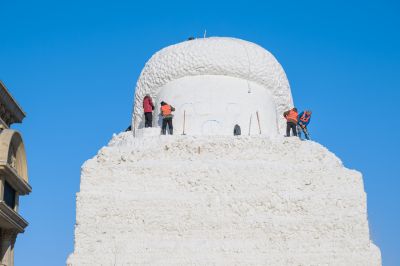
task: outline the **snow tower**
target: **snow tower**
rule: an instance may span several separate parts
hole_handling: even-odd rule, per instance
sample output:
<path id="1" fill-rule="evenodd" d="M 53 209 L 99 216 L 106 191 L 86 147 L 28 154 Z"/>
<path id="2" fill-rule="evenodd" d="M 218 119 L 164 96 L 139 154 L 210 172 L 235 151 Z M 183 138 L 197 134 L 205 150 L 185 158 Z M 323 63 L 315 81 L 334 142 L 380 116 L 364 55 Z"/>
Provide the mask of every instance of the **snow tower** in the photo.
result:
<path id="1" fill-rule="evenodd" d="M 281 113 L 293 106 L 290 87 L 284 71 L 272 54 L 254 43 L 232 38 L 205 38 L 187 41 L 161 49 L 147 62 L 137 82 L 132 119 L 132 131 L 115 134 L 110 142 L 82 166 L 80 190 L 77 194 L 77 210 L 74 251 L 68 258 L 67 265 L 287 265 L 381 265 L 380 250 L 371 242 L 368 225 L 366 201 L 362 176 L 359 172 L 345 168 L 339 158 L 316 142 L 282 137 L 285 124 Z M 153 128 L 144 128 L 142 101 L 146 94 L 150 94 L 156 105 L 153 117 L 157 118 L 160 102 L 165 101 L 176 108 L 173 136 L 160 136 L 160 119 L 153 119 Z M 241 136 L 232 136 L 235 125 L 241 126 Z"/>

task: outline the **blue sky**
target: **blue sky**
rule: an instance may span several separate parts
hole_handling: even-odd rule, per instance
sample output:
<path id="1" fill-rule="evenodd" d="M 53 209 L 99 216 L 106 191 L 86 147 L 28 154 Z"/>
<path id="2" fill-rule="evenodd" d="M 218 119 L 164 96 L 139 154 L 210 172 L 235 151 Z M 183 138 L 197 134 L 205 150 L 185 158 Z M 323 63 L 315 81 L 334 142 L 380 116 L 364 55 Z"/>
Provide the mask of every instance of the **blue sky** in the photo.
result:
<path id="1" fill-rule="evenodd" d="M 30 179 L 34 193 L 21 199 L 21 213 L 31 223 L 25 233 L 18 236 L 16 247 L 16 265 L 50 266 L 64 265 L 68 254 L 72 251 L 75 216 L 75 194 L 79 189 L 80 167 L 84 161 L 94 156 L 99 148 L 106 144 L 112 135 L 126 128 L 130 120 L 135 84 L 142 68 L 152 54 L 165 46 L 185 40 L 189 36 L 201 37 L 206 28 L 208 36 L 232 36 L 255 42 L 272 52 L 283 66 L 288 76 L 296 105 L 299 109 L 308 108 L 314 110 L 310 128 L 313 138 L 327 147 L 341 158 L 347 167 L 357 169 L 363 173 L 368 200 L 368 213 L 372 239 L 381 248 L 384 265 L 400 265 L 400 192 L 400 167 L 398 151 L 400 147 L 399 116 L 398 108 L 400 96 L 400 5 L 398 1 L 197 1 L 39 1 L 0 1 L 1 20 L 0 27 L 0 78 L 28 114 L 23 124 L 13 126 L 22 132 L 27 150 Z"/>

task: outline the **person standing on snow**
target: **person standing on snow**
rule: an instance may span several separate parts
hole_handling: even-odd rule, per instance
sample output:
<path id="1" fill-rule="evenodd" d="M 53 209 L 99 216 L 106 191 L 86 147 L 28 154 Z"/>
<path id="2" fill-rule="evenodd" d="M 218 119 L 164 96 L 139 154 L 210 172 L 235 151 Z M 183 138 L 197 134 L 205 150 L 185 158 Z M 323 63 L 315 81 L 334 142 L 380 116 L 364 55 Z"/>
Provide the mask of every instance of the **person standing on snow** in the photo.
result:
<path id="1" fill-rule="evenodd" d="M 145 128 L 150 127 L 152 127 L 152 113 L 154 109 L 154 106 L 151 98 L 149 94 L 146 94 L 146 95 L 143 100 L 143 105 L 145 120 Z"/>
<path id="2" fill-rule="evenodd" d="M 283 115 L 287 121 L 287 125 L 286 134 L 287 137 L 290 137 L 290 129 L 292 129 L 293 135 L 293 136 L 297 136 L 297 131 L 296 127 L 298 120 L 298 112 L 296 108 L 292 108 L 292 109 L 287 111 L 283 113 Z"/>
<path id="3" fill-rule="evenodd" d="M 162 124 L 162 135 L 166 135 L 166 128 L 168 124 L 168 130 L 170 135 L 173 135 L 173 128 L 172 119 L 173 117 L 172 112 L 175 111 L 175 108 L 163 101 L 159 104 L 161 104 L 161 108 L 160 108 L 162 119 L 163 117 Z"/>
<path id="4" fill-rule="evenodd" d="M 310 110 L 306 110 L 306 111 L 300 113 L 298 117 L 298 125 L 299 129 L 298 130 L 300 140 L 301 138 L 301 131 L 303 131 L 306 139 L 309 140 L 310 140 L 310 138 L 307 127 L 310 121 L 312 112 Z"/>

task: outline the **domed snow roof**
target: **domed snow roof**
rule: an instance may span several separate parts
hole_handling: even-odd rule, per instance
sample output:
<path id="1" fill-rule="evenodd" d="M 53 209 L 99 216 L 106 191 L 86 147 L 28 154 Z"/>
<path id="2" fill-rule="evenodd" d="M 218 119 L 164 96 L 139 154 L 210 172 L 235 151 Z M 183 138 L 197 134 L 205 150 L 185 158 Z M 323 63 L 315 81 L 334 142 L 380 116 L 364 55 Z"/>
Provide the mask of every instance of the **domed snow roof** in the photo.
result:
<path id="1" fill-rule="evenodd" d="M 258 45 L 250 42 L 234 38 L 218 37 L 212 37 L 187 41 L 166 47 L 152 56 L 143 69 L 137 83 L 135 94 L 134 116 L 141 120 L 143 111 L 141 105 L 144 95 L 149 94 L 153 97 L 157 95 L 160 87 L 171 81 L 187 76 L 210 75 L 222 75 L 240 78 L 258 83 L 271 93 L 274 99 L 277 109 L 278 115 L 289 108 L 293 105 L 290 87 L 285 73 L 282 67 L 272 54 Z"/>

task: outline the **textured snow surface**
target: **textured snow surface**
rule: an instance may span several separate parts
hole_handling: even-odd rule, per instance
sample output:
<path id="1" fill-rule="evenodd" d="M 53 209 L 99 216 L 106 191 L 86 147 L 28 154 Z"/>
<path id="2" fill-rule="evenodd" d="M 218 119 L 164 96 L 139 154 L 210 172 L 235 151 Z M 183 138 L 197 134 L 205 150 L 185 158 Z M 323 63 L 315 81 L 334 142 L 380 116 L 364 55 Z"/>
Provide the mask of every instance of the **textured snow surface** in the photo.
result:
<path id="1" fill-rule="evenodd" d="M 235 137 L 152 136 L 155 130 L 151 129 L 141 138 L 134 138 L 130 132 L 117 135 L 82 167 L 80 191 L 77 195 L 77 210 L 74 253 L 68 258 L 68 265 L 350 265 L 381 265 L 379 249 L 370 241 L 366 209 L 366 197 L 361 174 L 357 171 L 346 169 L 335 155 L 315 142 L 301 141 L 297 138 Z"/>
<path id="2" fill-rule="evenodd" d="M 280 115 L 294 105 L 292 99 L 289 83 L 283 69 L 273 55 L 263 48 L 256 44 L 239 39 L 231 38 L 215 37 L 182 42 L 165 48 L 153 55 L 143 69 L 136 86 L 135 95 L 134 111 L 132 119 L 136 116 L 137 122 L 132 121 L 132 124 L 139 128 L 142 123 L 143 117 L 142 100 L 148 92 L 153 98 L 157 98 L 160 88 L 165 85 L 174 80 L 186 77 L 202 75 L 213 75 L 228 76 L 238 78 L 256 83 L 265 88 L 273 97 L 276 107 L 277 113 Z M 279 127 L 282 134 L 285 121 L 279 120 Z"/>
<path id="3" fill-rule="evenodd" d="M 187 77 L 175 80 L 162 87 L 155 100 L 157 111 L 161 107 L 156 105 L 162 101 L 170 102 L 175 108 L 173 123 L 176 133 L 183 134 L 183 125 L 185 122 L 185 134 L 190 135 L 225 135 L 232 136 L 235 125 L 239 125 L 242 130 L 242 134 L 251 135 L 260 135 L 259 130 L 266 136 L 278 135 L 278 122 L 275 105 L 272 97 L 269 92 L 259 85 L 253 82 L 241 79 L 224 76 L 207 75 Z M 161 128 L 162 121 L 160 116 L 157 123 L 152 123 Z M 248 93 L 248 88 L 247 84 L 251 86 L 251 93 Z M 278 120 L 284 120 L 281 113 Z M 257 126 L 259 121 L 260 128 Z M 259 117 L 257 120 L 257 113 Z"/>

